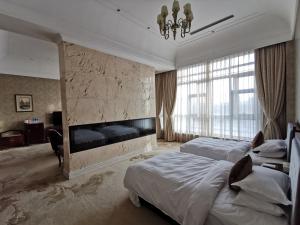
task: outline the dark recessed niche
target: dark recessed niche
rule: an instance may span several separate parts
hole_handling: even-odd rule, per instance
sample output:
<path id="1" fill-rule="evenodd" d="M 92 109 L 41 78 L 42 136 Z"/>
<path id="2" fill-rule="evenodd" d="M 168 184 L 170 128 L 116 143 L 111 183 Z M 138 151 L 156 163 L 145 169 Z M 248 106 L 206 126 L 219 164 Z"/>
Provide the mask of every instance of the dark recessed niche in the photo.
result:
<path id="1" fill-rule="evenodd" d="M 70 152 L 74 153 L 116 143 L 149 135 L 156 133 L 156 128 L 155 117 L 151 118 L 140 119 L 119 121 L 92 124 L 72 126 L 69 127 L 70 148 Z"/>

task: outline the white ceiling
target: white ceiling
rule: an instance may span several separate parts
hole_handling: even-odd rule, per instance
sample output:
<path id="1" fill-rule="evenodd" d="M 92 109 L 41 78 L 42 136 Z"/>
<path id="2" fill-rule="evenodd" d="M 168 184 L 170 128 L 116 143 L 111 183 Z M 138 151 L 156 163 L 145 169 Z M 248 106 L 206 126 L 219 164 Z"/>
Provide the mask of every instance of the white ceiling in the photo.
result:
<path id="1" fill-rule="evenodd" d="M 233 19 L 207 30 L 192 36 L 188 35 L 184 40 L 179 37 L 174 41 L 171 37 L 167 40 L 160 36 L 156 22 L 156 18 L 163 4 L 168 5 L 170 11 L 173 0 L 25 0 L 0 0 L 0 13 L 43 27 L 48 32 L 59 33 L 65 40 L 69 41 L 153 66 L 159 71 L 167 70 L 197 62 L 210 58 L 232 53 L 236 51 L 248 50 L 283 41 L 291 40 L 293 38 L 298 0 L 180 0 L 181 7 L 187 2 L 191 2 L 194 15 L 194 20 L 192 24 L 192 30 L 206 25 L 231 14 L 236 15 Z M 7 29 L 7 21 L 0 19 L 0 28 Z M 18 25 L 15 22 L 13 31 L 17 31 Z M 216 33 L 211 33 L 212 29 Z M 117 12 L 118 7 L 121 11 Z M 150 30 L 146 29 L 149 25 Z"/>

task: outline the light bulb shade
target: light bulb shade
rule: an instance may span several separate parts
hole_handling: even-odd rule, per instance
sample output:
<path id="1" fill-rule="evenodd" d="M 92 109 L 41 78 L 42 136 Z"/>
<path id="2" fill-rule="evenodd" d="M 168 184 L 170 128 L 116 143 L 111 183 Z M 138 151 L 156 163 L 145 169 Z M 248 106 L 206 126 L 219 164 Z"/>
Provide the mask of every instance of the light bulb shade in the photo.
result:
<path id="1" fill-rule="evenodd" d="M 163 22 L 163 18 L 160 13 L 157 17 L 157 24 L 161 25 Z"/>
<path id="2" fill-rule="evenodd" d="M 164 25 L 164 19 L 161 15 L 160 13 L 157 17 L 157 23 L 159 26 L 159 28 L 162 32 Z"/>
<path id="3" fill-rule="evenodd" d="M 167 17 L 168 13 L 168 9 L 166 5 L 163 5 L 161 9 L 161 16 L 163 17 Z"/>
<path id="4" fill-rule="evenodd" d="M 192 11 L 190 11 L 190 12 L 187 16 L 186 14 L 186 19 L 189 23 L 190 22 L 194 19 Z"/>
<path id="5" fill-rule="evenodd" d="M 180 11 L 179 1 L 178 0 L 174 0 L 173 4 L 172 11 L 176 13 Z"/>
<path id="6" fill-rule="evenodd" d="M 191 5 L 192 4 L 188 3 L 184 5 L 184 13 L 186 16 L 190 14 L 191 12 Z"/>

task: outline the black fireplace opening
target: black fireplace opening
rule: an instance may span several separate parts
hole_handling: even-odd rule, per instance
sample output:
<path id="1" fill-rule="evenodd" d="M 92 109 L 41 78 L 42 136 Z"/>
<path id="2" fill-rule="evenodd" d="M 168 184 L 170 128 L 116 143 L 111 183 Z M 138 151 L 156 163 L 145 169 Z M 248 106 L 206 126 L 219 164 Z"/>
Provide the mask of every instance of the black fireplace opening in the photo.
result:
<path id="1" fill-rule="evenodd" d="M 156 126 L 155 117 L 149 118 L 129 120 L 99 123 L 82 125 L 72 126 L 69 127 L 70 149 L 71 153 L 83 151 L 90 149 L 112 144 L 124 141 L 141 137 L 157 133 L 156 132 Z"/>

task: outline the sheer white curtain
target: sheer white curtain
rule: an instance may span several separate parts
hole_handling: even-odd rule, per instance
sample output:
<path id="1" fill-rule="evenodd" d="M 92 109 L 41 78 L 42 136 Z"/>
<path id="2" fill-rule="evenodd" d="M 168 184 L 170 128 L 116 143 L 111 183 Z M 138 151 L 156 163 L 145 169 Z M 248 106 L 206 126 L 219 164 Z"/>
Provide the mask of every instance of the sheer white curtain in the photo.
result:
<path id="1" fill-rule="evenodd" d="M 183 139 L 188 135 L 191 137 L 198 136 L 209 136 L 225 138 L 244 139 L 252 138 L 260 128 L 261 112 L 256 94 L 255 81 L 255 64 L 254 52 L 250 51 L 202 63 L 179 69 L 177 74 L 177 96 L 175 108 L 173 115 L 174 125 L 174 129 L 178 140 Z"/>

